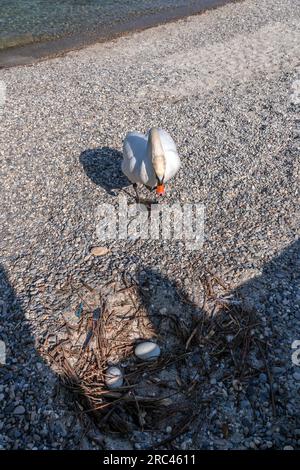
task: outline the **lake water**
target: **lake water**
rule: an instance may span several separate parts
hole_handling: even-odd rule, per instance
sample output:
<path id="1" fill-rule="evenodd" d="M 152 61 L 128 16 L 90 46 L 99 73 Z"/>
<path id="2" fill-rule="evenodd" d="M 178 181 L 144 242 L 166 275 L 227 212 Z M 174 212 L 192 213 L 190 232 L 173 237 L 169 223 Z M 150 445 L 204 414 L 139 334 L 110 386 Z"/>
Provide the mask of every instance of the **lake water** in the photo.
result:
<path id="1" fill-rule="evenodd" d="M 174 18 L 189 15 L 210 7 L 229 2 L 228 0 L 88 0 L 0 0 L 0 52 L 9 49 L 22 46 L 61 40 L 66 40 L 61 45 L 61 49 L 71 49 L 71 38 L 73 38 L 75 46 L 80 45 L 79 37 L 85 38 L 89 37 L 94 39 L 109 37 L 110 33 L 120 32 L 148 26 Z M 37 55 L 47 54 L 47 49 L 40 51 Z"/>

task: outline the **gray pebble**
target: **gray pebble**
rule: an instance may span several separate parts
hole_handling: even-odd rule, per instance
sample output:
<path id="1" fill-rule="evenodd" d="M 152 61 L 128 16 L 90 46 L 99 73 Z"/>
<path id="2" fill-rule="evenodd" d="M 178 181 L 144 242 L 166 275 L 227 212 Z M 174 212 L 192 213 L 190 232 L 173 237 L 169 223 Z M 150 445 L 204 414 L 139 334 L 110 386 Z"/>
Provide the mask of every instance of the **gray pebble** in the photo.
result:
<path id="1" fill-rule="evenodd" d="M 20 405 L 18 406 L 14 409 L 13 414 L 18 415 L 22 415 L 24 414 L 26 410 L 25 410 L 24 406 Z"/>

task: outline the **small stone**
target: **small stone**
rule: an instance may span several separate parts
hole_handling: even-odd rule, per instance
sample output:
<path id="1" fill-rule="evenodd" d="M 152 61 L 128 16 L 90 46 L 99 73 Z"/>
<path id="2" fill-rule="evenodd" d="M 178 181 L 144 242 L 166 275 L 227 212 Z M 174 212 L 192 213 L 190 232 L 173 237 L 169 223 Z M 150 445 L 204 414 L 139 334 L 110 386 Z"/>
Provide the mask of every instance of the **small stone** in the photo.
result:
<path id="1" fill-rule="evenodd" d="M 160 350 L 159 346 L 155 343 L 148 341 L 147 342 L 143 342 L 137 345 L 135 349 L 135 354 L 139 359 L 144 360 L 154 360 L 158 358 L 160 354 Z"/>
<path id="2" fill-rule="evenodd" d="M 107 369 L 105 378 L 105 382 L 107 386 L 109 389 L 113 389 L 121 387 L 123 383 L 123 376 L 122 372 L 119 368 L 115 366 L 112 366 Z"/>
<path id="3" fill-rule="evenodd" d="M 242 386 L 241 382 L 237 379 L 234 379 L 232 382 L 233 387 L 235 391 L 240 391 L 238 392 L 242 391 Z"/>
<path id="4" fill-rule="evenodd" d="M 13 414 L 18 415 L 22 415 L 24 414 L 26 410 L 25 410 L 24 406 L 20 405 L 18 406 L 14 409 Z"/>
<path id="5" fill-rule="evenodd" d="M 285 450 L 290 451 L 295 449 L 291 446 L 289 445 L 288 445 L 286 446 L 284 446 L 283 450 Z"/>
<path id="6" fill-rule="evenodd" d="M 242 434 L 238 433 L 234 433 L 231 437 L 231 440 L 232 442 L 237 444 L 243 441 L 244 440 L 244 436 Z"/>
<path id="7" fill-rule="evenodd" d="M 103 256 L 107 254 L 110 250 L 106 247 L 93 247 L 91 250 L 91 254 L 94 256 Z"/>
<path id="8" fill-rule="evenodd" d="M 166 429 L 166 431 L 169 435 L 172 431 L 172 427 L 171 426 L 167 426 Z"/>
<path id="9" fill-rule="evenodd" d="M 257 449 L 257 448 L 254 442 L 252 440 L 249 444 L 249 448 L 253 449 Z"/>
<path id="10" fill-rule="evenodd" d="M 245 399 L 241 401 L 240 405 L 242 409 L 247 409 L 251 407 L 251 405 L 249 401 Z"/>
<path id="11" fill-rule="evenodd" d="M 196 352 L 192 354 L 191 359 L 191 364 L 195 366 L 199 365 L 199 364 L 201 360 L 201 354 L 198 352 Z"/>
<path id="12" fill-rule="evenodd" d="M 266 383 L 267 381 L 267 375 L 265 373 L 261 373 L 259 376 L 260 383 L 261 382 Z"/>
<path id="13" fill-rule="evenodd" d="M 298 381 L 300 381 L 300 372 L 295 372 L 293 375 L 294 379 Z"/>

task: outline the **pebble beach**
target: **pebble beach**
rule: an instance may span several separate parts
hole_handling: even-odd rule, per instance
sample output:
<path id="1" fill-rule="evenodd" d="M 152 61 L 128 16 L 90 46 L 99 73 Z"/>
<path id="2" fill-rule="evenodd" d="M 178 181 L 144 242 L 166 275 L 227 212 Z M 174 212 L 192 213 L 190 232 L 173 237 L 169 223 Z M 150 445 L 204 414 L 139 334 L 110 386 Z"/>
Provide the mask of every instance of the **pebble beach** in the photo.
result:
<path id="1" fill-rule="evenodd" d="M 152 302 L 168 311 L 172 306 L 167 292 L 169 283 L 180 284 L 196 303 L 202 294 L 200 279 L 204 272 L 213 272 L 227 287 L 228 295 L 241 298 L 256 311 L 261 325 L 261 339 L 268 348 L 267 368 L 262 357 L 250 356 L 257 374 L 247 378 L 237 387 L 234 376 L 228 380 L 227 360 L 209 369 L 208 383 L 198 385 L 206 410 L 172 443 L 176 449 L 300 449 L 300 366 L 292 362 L 293 342 L 300 339 L 299 150 L 300 64 L 300 3 L 292 0 L 247 0 L 228 4 L 200 14 L 138 32 L 37 63 L 0 70 L 0 82 L 6 86 L 6 98 L 0 110 L 1 141 L 0 196 L 0 339 L 6 344 L 6 364 L 0 367 L 0 449 L 142 449 L 152 445 L 151 437 L 142 431 L 126 436 L 105 435 L 92 427 L 88 429 L 58 383 L 58 374 L 51 366 L 44 346 L 47 335 L 54 330 L 63 315 L 77 310 L 78 298 L 65 289 L 66 284 L 84 282 L 94 287 L 125 272 L 144 271 L 162 295 Z M 124 190 L 134 198 L 134 191 L 121 173 L 122 141 L 129 130 L 145 132 L 152 126 L 165 127 L 175 140 L 182 162 L 181 170 L 167 186 L 165 203 L 200 203 L 205 209 L 204 244 L 200 250 L 188 251 L 181 240 L 113 240 L 106 243 L 99 242 L 96 231 L 96 212 L 99 204 L 114 204 Z M 101 256 L 92 256 L 91 249 L 100 245 L 106 248 Z"/>

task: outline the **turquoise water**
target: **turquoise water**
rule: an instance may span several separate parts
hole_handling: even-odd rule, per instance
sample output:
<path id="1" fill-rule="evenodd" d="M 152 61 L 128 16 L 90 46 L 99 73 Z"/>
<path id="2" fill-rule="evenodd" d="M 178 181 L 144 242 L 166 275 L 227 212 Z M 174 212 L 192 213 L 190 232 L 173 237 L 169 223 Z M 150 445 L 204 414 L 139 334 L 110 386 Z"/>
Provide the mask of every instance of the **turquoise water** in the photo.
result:
<path id="1" fill-rule="evenodd" d="M 17 45 L 64 37 L 76 34 L 101 31 L 101 27 L 105 28 L 109 25 L 125 22 L 141 16 L 159 12 L 166 12 L 178 7 L 195 6 L 199 1 L 191 0 L 85 0 L 0 0 L 0 49 Z"/>

